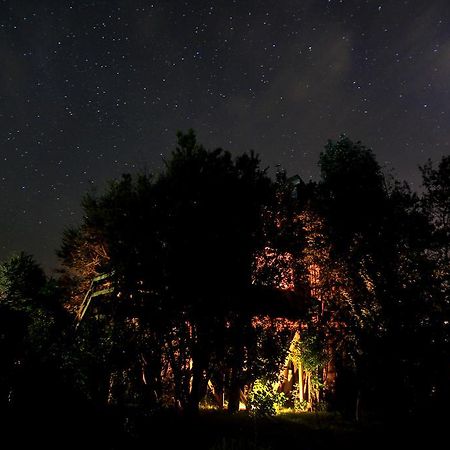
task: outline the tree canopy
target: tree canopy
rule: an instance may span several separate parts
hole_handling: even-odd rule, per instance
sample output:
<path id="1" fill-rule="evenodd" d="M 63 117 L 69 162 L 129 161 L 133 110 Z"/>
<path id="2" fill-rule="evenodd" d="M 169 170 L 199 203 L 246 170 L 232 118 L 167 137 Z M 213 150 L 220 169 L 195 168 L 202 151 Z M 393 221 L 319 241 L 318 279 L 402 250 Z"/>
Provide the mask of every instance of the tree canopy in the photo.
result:
<path id="1" fill-rule="evenodd" d="M 154 412 L 169 407 L 194 414 L 204 402 L 235 412 L 244 405 L 273 413 L 281 399 L 295 409 L 333 408 L 359 418 L 362 411 L 380 411 L 388 398 L 392 411 L 415 412 L 443 405 L 448 398 L 450 301 L 449 296 L 450 185 L 449 156 L 436 164 L 430 161 L 422 167 L 423 191 L 415 194 L 407 184 L 387 179 L 372 150 L 345 136 L 327 143 L 319 159 L 320 179 L 306 182 L 279 169 L 274 181 L 253 151 L 236 156 L 220 148 L 209 151 L 197 142 L 195 132 L 178 133 L 178 144 L 160 173 L 126 174 L 110 183 L 101 194 L 88 194 L 82 199 L 83 219 L 79 225 L 65 231 L 59 253 L 64 268 L 57 280 L 48 278 L 32 257 L 22 253 L 0 264 L 0 358 L 4 366 L 0 375 L 0 406 L 20 405 L 37 384 L 23 381 L 31 370 L 37 374 L 36 380 L 54 383 L 96 406 Z"/>

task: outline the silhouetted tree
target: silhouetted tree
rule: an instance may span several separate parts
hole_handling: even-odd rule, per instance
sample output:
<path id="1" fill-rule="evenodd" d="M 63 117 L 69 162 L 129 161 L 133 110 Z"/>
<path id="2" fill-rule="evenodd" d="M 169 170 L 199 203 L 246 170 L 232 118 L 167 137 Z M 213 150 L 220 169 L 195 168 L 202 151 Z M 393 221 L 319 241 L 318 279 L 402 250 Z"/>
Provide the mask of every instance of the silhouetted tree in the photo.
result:
<path id="1" fill-rule="evenodd" d="M 421 168 L 424 189 L 421 200 L 423 209 L 428 219 L 431 230 L 431 236 L 428 242 L 428 254 L 434 268 L 429 285 L 435 287 L 430 303 L 431 307 L 426 318 L 426 324 L 428 330 L 426 372 L 428 376 L 426 397 L 433 408 L 444 412 L 450 399 L 450 390 L 448 384 L 448 378 L 450 374 L 450 366 L 448 362 L 450 357 L 450 219 L 450 156 L 443 156 L 435 168 L 431 161 Z"/>
<path id="2" fill-rule="evenodd" d="M 270 200 L 273 192 L 271 179 L 259 167 L 259 160 L 253 153 L 233 159 L 230 153 L 219 149 L 210 152 L 197 143 L 194 133 L 190 131 L 186 134 L 178 133 L 178 147 L 167 162 L 165 171 L 155 178 L 143 175 L 136 178 L 126 175 L 119 181 L 111 183 L 107 193 L 97 198 L 88 195 L 83 202 L 85 213 L 84 222 L 79 228 L 66 233 L 61 254 L 65 265 L 77 272 L 76 283 L 83 279 L 85 287 L 93 275 L 113 270 L 116 290 L 112 300 L 114 329 L 127 329 L 131 332 L 128 341 L 140 342 L 138 351 L 126 352 L 128 360 L 124 367 L 132 361 L 146 361 L 152 368 L 145 380 L 153 379 L 161 387 L 160 373 L 168 362 L 175 385 L 175 395 L 182 407 L 196 410 L 204 394 L 212 364 L 223 345 L 225 328 L 236 337 L 229 340 L 230 368 L 230 409 L 238 407 L 244 344 L 239 332 L 251 324 L 251 313 L 245 303 L 252 286 L 253 258 L 263 242 L 262 221 L 263 208 Z"/>
<path id="3" fill-rule="evenodd" d="M 56 380 L 60 379 L 62 340 L 62 327 L 64 323 L 64 315 L 59 305 L 59 291 L 54 281 L 47 279 L 42 269 L 30 255 L 21 253 L 0 264 L 0 308 L 2 347 L 1 357 L 2 396 L 1 401 L 4 407 L 5 402 L 11 407 L 21 406 L 30 409 L 36 406 L 36 402 L 45 398 L 49 402 L 57 398 L 52 394 L 56 389 Z"/>

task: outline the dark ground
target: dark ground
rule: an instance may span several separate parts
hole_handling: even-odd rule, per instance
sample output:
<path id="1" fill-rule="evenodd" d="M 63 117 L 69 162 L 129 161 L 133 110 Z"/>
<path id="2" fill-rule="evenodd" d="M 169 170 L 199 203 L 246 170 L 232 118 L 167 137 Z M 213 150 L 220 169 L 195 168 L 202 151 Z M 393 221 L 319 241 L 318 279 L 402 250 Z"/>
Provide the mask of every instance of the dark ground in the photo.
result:
<path id="1" fill-rule="evenodd" d="M 439 438 L 446 436 L 446 421 L 439 422 L 430 418 L 403 420 L 399 418 L 383 422 L 366 418 L 359 425 L 343 418 L 339 414 L 323 413 L 285 413 L 272 418 L 253 418 L 244 413 L 235 415 L 214 411 L 202 411 L 198 417 L 186 418 L 172 412 L 166 412 L 147 416 L 128 413 L 128 420 L 116 411 L 100 411 L 78 412 L 74 409 L 67 411 L 46 411 L 43 404 L 41 410 L 30 408 L 27 412 L 15 413 L 10 410 L 0 423 L 1 438 L 0 445 L 1 450 L 25 448 L 68 449 L 94 448 L 107 450 L 126 449 L 175 449 L 186 448 L 220 450 L 260 449 L 264 450 L 287 449 L 319 450 L 326 449 L 340 450 L 349 449 L 419 449 L 446 448 L 445 441 L 439 445 Z"/>

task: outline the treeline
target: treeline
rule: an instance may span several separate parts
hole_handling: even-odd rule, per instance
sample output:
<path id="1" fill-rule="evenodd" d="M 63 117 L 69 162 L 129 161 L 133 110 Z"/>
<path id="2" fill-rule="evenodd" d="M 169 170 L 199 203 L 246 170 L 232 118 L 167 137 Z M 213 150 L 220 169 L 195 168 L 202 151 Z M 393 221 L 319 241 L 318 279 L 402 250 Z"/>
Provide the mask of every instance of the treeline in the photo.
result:
<path id="1" fill-rule="evenodd" d="M 386 177 L 371 150 L 345 137 L 329 142 L 320 156 L 320 181 L 306 181 L 281 171 L 271 180 L 254 153 L 233 157 L 228 151 L 204 149 L 192 131 L 178 135 L 178 145 L 160 174 L 126 175 L 110 183 L 103 195 L 86 195 L 82 202 L 84 215 L 79 227 L 65 231 L 59 253 L 63 269 L 57 279 L 48 279 L 32 257 L 23 253 L 0 265 L 0 409 L 17 413 L 39 411 L 43 404 L 54 406 L 55 410 L 83 405 L 149 412 L 172 408 L 195 413 L 203 402 L 234 411 L 255 397 L 254 383 L 276 386 L 294 336 L 301 336 L 294 350 L 315 394 L 309 393 L 307 408 L 326 408 L 358 416 L 366 412 L 420 413 L 441 408 L 450 400 L 450 337 L 449 256 L 450 234 L 450 156 L 434 164 L 428 162 L 422 167 L 423 189 L 420 194 L 411 191 L 408 185 Z"/>

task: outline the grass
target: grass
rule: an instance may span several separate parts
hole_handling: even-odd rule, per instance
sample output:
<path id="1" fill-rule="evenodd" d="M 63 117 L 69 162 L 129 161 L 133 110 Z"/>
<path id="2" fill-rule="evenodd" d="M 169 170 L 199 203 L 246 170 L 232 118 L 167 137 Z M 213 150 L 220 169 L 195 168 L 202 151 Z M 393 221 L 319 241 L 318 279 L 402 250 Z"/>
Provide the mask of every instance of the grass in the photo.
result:
<path id="1" fill-rule="evenodd" d="M 155 448 L 190 448 L 210 450 L 236 450 L 251 449 L 272 450 L 279 449 L 326 450 L 377 449 L 385 450 L 391 448 L 420 448 L 415 446 L 419 441 L 415 437 L 407 435 L 402 427 L 396 428 L 372 421 L 360 424 L 344 419 L 341 415 L 330 413 L 304 413 L 284 412 L 274 417 L 256 419 L 243 412 L 233 415 L 217 411 L 203 411 L 198 417 L 189 419 L 170 415 L 151 419 L 147 424 L 143 423 L 137 433 L 136 448 L 147 448 L 149 442 L 160 442 Z"/>
<path id="2" fill-rule="evenodd" d="M 373 450 L 433 448 L 433 439 L 437 440 L 438 427 L 431 428 L 420 421 L 399 421 L 387 423 L 366 419 L 361 423 L 356 423 L 346 419 L 339 414 L 322 412 L 318 413 L 284 411 L 275 417 L 255 418 L 250 416 L 245 412 L 231 415 L 223 411 L 205 410 L 195 417 L 186 417 L 169 410 L 151 415 L 126 413 L 127 418 L 121 413 L 99 411 L 89 416 L 74 414 L 70 418 L 57 412 L 50 420 L 43 417 L 36 423 L 37 416 L 33 415 L 32 427 L 27 426 L 23 420 L 16 423 L 17 427 L 14 431 L 10 429 L 14 438 L 21 437 L 31 440 L 34 448 L 38 443 L 48 449 L 59 448 L 92 448 L 104 450 L 185 449 L 189 448 L 209 450 L 274 450 L 278 449 L 289 450 L 351 450 L 355 449 Z M 10 447 L 6 445 L 1 448 L 22 448 L 16 440 L 15 445 Z M 442 425 L 440 430 L 447 429 Z"/>

